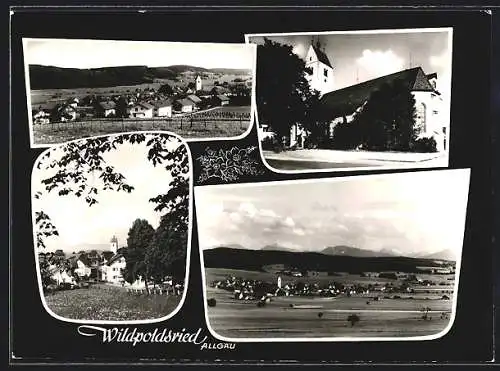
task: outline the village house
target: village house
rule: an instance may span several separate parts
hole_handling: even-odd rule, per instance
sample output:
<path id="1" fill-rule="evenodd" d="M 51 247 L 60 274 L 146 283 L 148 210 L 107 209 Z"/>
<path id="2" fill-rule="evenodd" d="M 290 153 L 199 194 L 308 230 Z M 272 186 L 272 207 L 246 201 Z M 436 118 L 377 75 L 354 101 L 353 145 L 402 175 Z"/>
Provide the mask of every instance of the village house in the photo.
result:
<path id="1" fill-rule="evenodd" d="M 188 99 L 194 103 L 194 108 L 199 106 L 202 102 L 202 100 L 197 96 L 193 94 L 189 95 L 188 94 L 187 99 Z"/>
<path id="2" fill-rule="evenodd" d="M 111 101 L 105 101 L 103 102 L 99 102 L 98 106 L 97 104 L 97 109 L 103 117 L 107 117 L 114 116 L 116 113 L 116 106 L 115 102 Z"/>
<path id="3" fill-rule="evenodd" d="M 160 100 L 153 103 L 154 109 L 154 116 L 159 117 L 171 117 L 172 115 L 172 101 L 168 99 L 164 100 Z"/>
<path id="4" fill-rule="evenodd" d="M 214 97 L 215 104 L 220 106 L 224 106 L 229 104 L 229 100 L 230 101 L 228 97 L 224 95 L 218 95 Z"/>
<path id="5" fill-rule="evenodd" d="M 148 103 L 144 102 L 138 102 L 132 106 L 128 109 L 128 113 L 130 117 L 139 118 L 152 118 L 153 116 L 154 106 Z"/>
<path id="6" fill-rule="evenodd" d="M 102 266 L 102 279 L 107 282 L 115 284 L 120 284 L 124 283 L 123 272 L 126 266 L 126 260 L 122 253 L 118 253 L 113 256 L 106 264 Z"/>
<path id="7" fill-rule="evenodd" d="M 184 113 L 189 113 L 193 112 L 194 108 L 194 104 L 191 100 L 187 99 L 181 99 L 174 102 L 174 109 L 177 111 Z"/>

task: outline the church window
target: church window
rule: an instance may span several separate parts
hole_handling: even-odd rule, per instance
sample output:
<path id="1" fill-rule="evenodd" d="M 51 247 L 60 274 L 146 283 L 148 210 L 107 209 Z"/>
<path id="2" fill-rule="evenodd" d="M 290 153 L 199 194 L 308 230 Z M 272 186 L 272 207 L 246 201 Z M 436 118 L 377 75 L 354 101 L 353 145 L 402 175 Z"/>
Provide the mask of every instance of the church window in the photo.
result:
<path id="1" fill-rule="evenodd" d="M 425 132 L 426 130 L 426 106 L 424 103 L 420 103 L 417 107 L 416 112 L 416 123 L 417 127 L 420 131 L 421 132 Z"/>
<path id="2" fill-rule="evenodd" d="M 326 69 L 324 69 L 324 76 L 327 77 L 328 77 L 328 70 Z"/>

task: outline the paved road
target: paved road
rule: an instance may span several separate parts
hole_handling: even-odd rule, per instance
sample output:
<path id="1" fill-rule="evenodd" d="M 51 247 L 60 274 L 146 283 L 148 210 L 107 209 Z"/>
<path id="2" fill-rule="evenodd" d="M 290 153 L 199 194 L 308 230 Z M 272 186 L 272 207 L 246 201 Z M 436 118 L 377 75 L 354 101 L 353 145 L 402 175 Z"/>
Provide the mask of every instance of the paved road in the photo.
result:
<path id="1" fill-rule="evenodd" d="M 361 167 L 379 167 L 379 165 L 370 164 L 354 163 L 338 162 L 340 163 L 330 162 L 319 162 L 313 161 L 295 160 L 288 160 L 266 159 L 266 161 L 270 167 L 280 170 L 299 170 L 322 169 L 342 168 Z"/>

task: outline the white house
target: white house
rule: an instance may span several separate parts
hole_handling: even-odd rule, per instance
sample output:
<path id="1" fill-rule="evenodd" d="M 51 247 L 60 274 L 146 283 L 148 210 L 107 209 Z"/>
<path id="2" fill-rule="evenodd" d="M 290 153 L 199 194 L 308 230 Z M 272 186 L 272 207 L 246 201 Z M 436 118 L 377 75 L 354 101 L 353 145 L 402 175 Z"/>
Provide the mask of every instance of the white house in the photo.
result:
<path id="1" fill-rule="evenodd" d="M 126 261 L 124 256 L 119 253 L 114 256 L 109 260 L 107 264 L 103 265 L 101 269 L 102 279 L 107 282 L 115 284 L 120 284 L 124 282 L 123 273 L 124 268 L 125 269 L 126 265 Z"/>
<path id="2" fill-rule="evenodd" d="M 51 273 L 51 278 L 59 285 L 63 283 L 69 283 L 76 284 L 75 278 L 71 275 L 69 274 L 67 270 L 61 268 L 54 265 L 49 268 Z"/>
<path id="3" fill-rule="evenodd" d="M 140 102 L 135 104 L 127 110 L 130 117 L 139 118 L 153 118 L 154 106 L 148 103 L 142 102 Z"/>
<path id="4" fill-rule="evenodd" d="M 74 271 L 79 277 L 86 277 L 84 276 L 90 277 L 91 273 L 91 269 L 86 262 L 84 262 L 82 258 L 81 258 L 76 261 L 76 264 L 77 266 Z"/>
<path id="5" fill-rule="evenodd" d="M 194 108 L 194 104 L 191 100 L 187 99 L 181 99 L 174 102 L 174 109 L 175 107 L 176 111 L 179 111 L 183 113 L 189 113 L 193 112 Z"/>
<path id="6" fill-rule="evenodd" d="M 172 115 L 172 101 L 167 99 L 168 100 L 164 100 L 158 101 L 153 104 L 154 106 L 154 116 L 159 117 L 171 117 Z"/>
<path id="7" fill-rule="evenodd" d="M 315 44 L 311 44 L 308 50 L 305 61 L 306 67 L 311 70 L 311 74 L 306 74 L 306 78 L 309 82 L 310 88 L 319 91 L 321 95 L 331 91 L 334 89 L 334 75 L 333 67 L 328 57 L 325 53 L 318 40 Z"/>
<path id="8" fill-rule="evenodd" d="M 194 107 L 193 108 L 197 107 L 202 101 L 199 97 L 193 94 L 187 96 L 187 99 L 194 103 Z"/>

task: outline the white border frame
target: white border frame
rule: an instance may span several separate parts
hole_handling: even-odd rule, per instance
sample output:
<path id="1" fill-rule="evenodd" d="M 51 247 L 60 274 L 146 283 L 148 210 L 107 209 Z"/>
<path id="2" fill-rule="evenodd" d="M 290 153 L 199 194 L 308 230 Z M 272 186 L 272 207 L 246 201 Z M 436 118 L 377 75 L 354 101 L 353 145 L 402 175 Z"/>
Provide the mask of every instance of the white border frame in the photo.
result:
<path id="1" fill-rule="evenodd" d="M 148 320 L 131 320 L 127 321 L 111 320 L 85 320 L 65 318 L 53 312 L 47 304 L 45 298 L 43 291 L 38 253 L 36 242 L 35 214 L 33 208 L 33 204 L 31 209 L 32 219 L 33 247 L 39 291 L 40 298 L 47 313 L 56 319 L 65 322 L 79 324 L 123 325 L 158 323 L 170 319 L 178 313 L 184 304 L 188 292 L 190 267 L 192 239 L 193 213 L 193 199 L 194 195 L 193 186 L 193 164 L 192 157 L 189 146 L 183 138 L 174 133 L 162 131 L 144 131 L 140 132 L 127 132 L 84 138 L 58 144 L 58 146 L 63 146 L 69 143 L 104 137 L 115 137 L 123 135 L 137 134 L 152 135 L 169 135 L 174 137 L 179 140 L 181 144 L 187 148 L 187 153 L 190 167 L 189 174 L 189 209 L 188 236 L 186 250 L 186 262 L 184 286 L 184 291 L 181 300 L 175 309 L 167 315 L 160 318 Z M 33 174 L 37 167 L 41 159 L 47 152 L 52 151 L 55 147 L 50 147 L 41 153 L 35 161 L 32 171 L 31 177 L 32 201 L 35 194 L 33 184 Z"/>
<path id="2" fill-rule="evenodd" d="M 222 43 L 224 44 L 245 46 L 253 49 L 252 78 L 252 84 L 250 100 L 250 115 L 248 127 L 246 131 L 238 136 L 234 137 L 220 137 L 190 138 L 182 138 L 187 142 L 201 142 L 223 140 L 239 140 L 244 138 L 249 135 L 253 127 L 256 116 L 255 96 L 256 86 L 257 50 L 257 45 L 249 43 Z M 26 57 L 26 52 L 27 46 L 30 41 L 41 40 L 49 41 L 54 40 L 68 40 L 81 41 L 89 39 L 68 39 L 46 38 L 22 38 L 25 84 L 30 142 L 30 148 L 48 148 L 59 145 L 68 142 L 64 141 L 58 143 L 44 144 L 35 144 L 34 140 L 32 108 L 31 101 L 31 88 L 29 70 L 29 64 Z M 139 42 L 150 43 L 190 44 L 208 45 L 213 44 L 221 44 L 210 42 L 188 42 L 166 41 L 123 40 L 114 40 L 96 39 L 95 41 Z M 109 135 L 131 133 L 129 132 L 117 132 L 101 135 L 104 136 Z M 95 136 L 91 136 L 74 139 L 76 140 L 97 137 Z M 173 133 L 175 132 L 166 130 L 164 132 Z M 133 131 L 137 133 L 145 131 Z"/>
<path id="3" fill-rule="evenodd" d="M 348 31 L 331 31 L 309 32 L 270 33 L 263 33 L 245 34 L 245 43 L 252 44 L 250 38 L 254 37 L 293 36 L 333 35 L 371 34 L 392 34 L 415 33 L 444 32 L 448 32 L 448 41 L 450 49 L 451 59 L 450 73 L 451 79 L 450 84 L 452 84 L 453 79 L 452 75 L 453 65 L 453 27 L 443 27 L 441 28 L 401 29 L 354 30 Z M 402 169 L 425 169 L 425 166 L 419 166 L 417 161 L 414 166 L 380 165 L 382 166 L 344 167 L 339 167 L 312 169 L 290 170 L 277 169 L 269 165 L 263 153 L 261 140 L 257 139 L 261 158 L 263 163 L 270 171 L 281 174 L 302 174 L 332 172 L 357 171 L 397 170 Z M 447 133 L 448 137 L 446 154 L 447 166 L 429 167 L 428 168 L 446 169 L 449 168 L 449 156 L 451 124 L 451 112 L 452 92 L 450 87 L 449 108 L 449 120 L 450 122 Z M 258 110 L 256 102 L 255 93 L 253 96 L 254 100 L 256 129 L 259 130 Z M 324 161 L 307 160 L 311 162 L 320 162 L 329 163 Z"/>
<path id="4" fill-rule="evenodd" d="M 455 276 L 455 281 L 451 316 L 447 326 L 441 332 L 434 334 L 417 336 L 397 337 L 319 337 L 309 338 L 305 337 L 289 338 L 285 337 L 279 338 L 232 338 L 219 335 L 211 326 L 208 314 L 207 293 L 206 270 L 204 262 L 204 251 L 201 247 L 199 234 L 198 239 L 202 279 L 205 319 L 208 330 L 218 340 L 235 343 L 264 342 L 274 343 L 275 342 L 355 342 L 382 341 L 421 341 L 434 340 L 445 336 L 453 326 L 456 317 L 459 289 L 459 281 L 463 251 L 463 247 L 467 217 L 467 211 L 469 198 L 467 192 L 464 196 L 466 196 L 464 214 L 462 236 L 462 242 L 456 263 Z M 405 176 L 408 174 L 402 173 L 394 173 L 390 174 L 377 174 L 358 176 L 355 175 L 342 177 L 309 179 L 303 179 L 265 182 L 259 183 L 241 183 L 203 186 L 202 188 L 211 188 L 218 187 L 222 188 L 241 187 L 264 187 L 269 185 L 274 186 L 281 184 L 285 185 L 292 184 L 299 184 L 321 182 L 329 182 L 333 183 L 345 181 L 361 181 L 379 178 Z M 464 169 L 456 169 L 434 170 L 430 172 L 462 172 L 467 181 L 467 185 L 466 189 L 470 190 L 470 168 Z M 410 173 L 417 174 L 429 172 L 423 170 Z M 196 185 L 195 190 L 195 198 L 196 194 Z"/>

